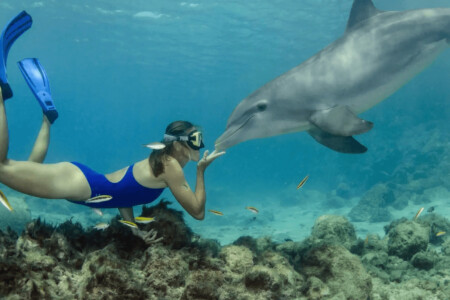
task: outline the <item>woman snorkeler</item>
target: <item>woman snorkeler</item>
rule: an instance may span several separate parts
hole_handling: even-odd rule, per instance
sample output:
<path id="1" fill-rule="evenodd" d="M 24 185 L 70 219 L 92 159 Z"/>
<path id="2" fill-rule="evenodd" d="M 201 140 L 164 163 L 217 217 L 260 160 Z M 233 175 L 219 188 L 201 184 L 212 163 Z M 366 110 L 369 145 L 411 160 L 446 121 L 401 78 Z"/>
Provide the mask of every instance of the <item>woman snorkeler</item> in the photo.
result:
<path id="1" fill-rule="evenodd" d="M 97 173 L 88 167 L 77 162 L 63 162 L 52 164 L 43 164 L 48 149 L 51 123 L 44 112 L 42 125 L 30 155 L 28 161 L 15 161 L 7 157 L 9 142 L 7 120 L 2 92 L 0 87 L 0 182 L 17 191 L 36 197 L 52 199 L 64 199 L 94 208 L 118 208 L 123 219 L 135 223 L 132 206 L 150 203 L 157 199 L 164 189 L 168 187 L 175 198 L 188 213 L 196 219 L 203 220 L 205 213 L 205 204 L 206 198 L 204 176 L 205 170 L 214 160 L 226 152 L 208 154 L 207 150 L 200 160 L 200 149 L 204 147 L 201 130 L 188 121 L 176 121 L 168 125 L 162 143 L 157 143 L 159 150 L 153 150 L 149 157 L 117 171 L 105 175 Z M 198 162 L 195 191 L 191 190 L 184 176 L 183 168 L 190 160 Z M 133 228 L 133 233 L 147 241 L 151 241 L 152 232 L 145 233 Z"/>
<path id="2" fill-rule="evenodd" d="M 50 126 L 58 116 L 51 97 L 47 75 L 37 58 L 27 58 L 18 63 L 19 68 L 43 110 L 44 115 L 42 125 L 30 155 L 28 161 L 16 161 L 8 159 L 9 137 L 4 101 L 14 95 L 7 81 L 6 62 L 9 50 L 13 44 L 32 24 L 32 17 L 23 10 L 7 24 L 0 35 L 0 66 L 0 182 L 17 191 L 36 197 L 54 199 L 64 199 L 94 208 L 118 208 L 122 217 L 132 227 L 133 232 L 147 241 L 152 237 L 152 232 L 144 233 L 138 231 L 133 214 L 133 206 L 150 203 L 158 198 L 164 189 L 168 187 L 176 199 L 191 216 L 199 220 L 204 218 L 206 197 L 204 179 L 204 170 L 217 158 L 226 152 L 209 154 L 207 150 L 200 161 L 200 149 L 204 147 L 201 130 L 188 121 L 177 121 L 168 125 L 163 139 L 152 152 L 148 159 L 144 159 L 112 173 L 104 175 L 96 172 L 84 165 L 76 162 L 63 162 L 52 164 L 43 164 L 48 149 L 50 137 Z M 183 168 L 191 160 L 198 162 L 195 192 L 191 190 L 184 176 Z M 12 210 L 7 200 L 0 196 L 2 204 Z"/>

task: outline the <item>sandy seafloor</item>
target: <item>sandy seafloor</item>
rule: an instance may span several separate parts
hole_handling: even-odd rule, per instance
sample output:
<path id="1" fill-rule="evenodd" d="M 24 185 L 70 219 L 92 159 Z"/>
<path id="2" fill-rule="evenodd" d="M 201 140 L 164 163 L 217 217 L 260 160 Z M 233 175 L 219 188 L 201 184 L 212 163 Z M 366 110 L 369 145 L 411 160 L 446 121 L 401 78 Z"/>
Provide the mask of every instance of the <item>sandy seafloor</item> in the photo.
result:
<path id="1" fill-rule="evenodd" d="M 308 182 L 298 191 L 295 186 L 288 190 L 272 195 L 259 193 L 255 194 L 242 192 L 239 197 L 243 204 L 227 204 L 225 198 L 222 206 L 214 206 L 206 205 L 205 219 L 201 221 L 196 220 L 187 214 L 167 191 L 152 204 L 158 203 L 165 195 L 172 204 L 172 208 L 183 211 L 186 223 L 194 232 L 204 238 L 217 239 L 222 246 L 230 244 L 242 236 L 250 236 L 254 238 L 269 237 L 275 242 L 280 243 L 287 240 L 300 241 L 310 235 L 315 221 L 320 215 L 338 215 L 347 217 L 348 212 L 360 201 L 359 197 L 350 198 L 344 207 L 331 208 L 325 202 L 327 195 L 318 191 L 308 189 Z M 73 212 L 73 208 L 78 206 L 67 203 L 63 200 L 50 200 L 31 197 L 24 195 L 3 187 L 4 192 L 9 196 L 11 203 L 14 207 L 14 197 L 24 198 L 30 207 L 31 218 L 35 219 L 39 217 L 49 223 L 55 225 L 62 223 L 70 219 L 74 222 L 80 222 L 83 227 L 87 228 L 101 222 L 107 222 L 118 213 L 118 209 L 103 209 L 104 216 L 98 216 L 89 208 L 84 208 L 79 211 Z M 403 218 L 412 219 L 421 207 L 425 208 L 421 216 L 427 214 L 428 208 L 435 207 L 435 212 L 443 216 L 450 216 L 450 208 L 447 204 L 450 193 L 442 189 L 431 198 L 429 203 L 421 205 L 410 203 L 404 209 L 398 210 L 391 207 L 392 220 L 388 222 L 352 222 L 356 230 L 357 236 L 363 239 L 369 234 L 377 234 L 381 239 L 385 236 L 384 227 L 393 220 Z M 244 208 L 248 206 L 253 206 L 259 210 L 258 215 Z M 40 201 L 45 201 L 46 207 L 52 207 L 50 211 L 38 210 L 44 204 Z M 224 216 L 218 216 L 208 211 L 209 209 L 221 211 Z M 139 215 L 142 206 L 136 206 L 134 215 Z M 290 198 L 289 203 L 283 202 L 284 198 Z M 65 208 L 58 211 L 58 207 Z"/>

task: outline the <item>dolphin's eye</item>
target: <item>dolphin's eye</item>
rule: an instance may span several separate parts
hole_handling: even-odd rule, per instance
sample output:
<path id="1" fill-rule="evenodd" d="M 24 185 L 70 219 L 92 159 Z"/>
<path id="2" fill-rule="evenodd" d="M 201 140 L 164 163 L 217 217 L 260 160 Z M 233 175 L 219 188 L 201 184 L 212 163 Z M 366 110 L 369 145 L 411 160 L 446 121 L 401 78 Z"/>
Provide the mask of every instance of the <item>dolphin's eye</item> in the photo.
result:
<path id="1" fill-rule="evenodd" d="M 257 107 L 258 111 L 265 111 L 267 107 L 267 104 L 265 103 L 259 103 L 258 105 L 257 103 Z"/>

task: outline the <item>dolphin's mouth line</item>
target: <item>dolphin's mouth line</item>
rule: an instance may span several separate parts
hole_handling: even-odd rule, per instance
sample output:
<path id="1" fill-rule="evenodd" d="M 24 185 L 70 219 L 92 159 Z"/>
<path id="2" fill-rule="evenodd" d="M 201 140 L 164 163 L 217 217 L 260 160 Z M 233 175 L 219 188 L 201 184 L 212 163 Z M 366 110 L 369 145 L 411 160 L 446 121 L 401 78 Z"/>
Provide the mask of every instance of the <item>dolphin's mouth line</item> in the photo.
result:
<path id="1" fill-rule="evenodd" d="M 248 123 L 250 119 L 251 119 L 256 115 L 254 114 L 252 115 L 240 126 L 230 134 L 224 138 L 227 139 L 231 137 L 235 134 L 244 126 Z M 222 143 L 222 141 L 218 143 L 218 144 Z"/>

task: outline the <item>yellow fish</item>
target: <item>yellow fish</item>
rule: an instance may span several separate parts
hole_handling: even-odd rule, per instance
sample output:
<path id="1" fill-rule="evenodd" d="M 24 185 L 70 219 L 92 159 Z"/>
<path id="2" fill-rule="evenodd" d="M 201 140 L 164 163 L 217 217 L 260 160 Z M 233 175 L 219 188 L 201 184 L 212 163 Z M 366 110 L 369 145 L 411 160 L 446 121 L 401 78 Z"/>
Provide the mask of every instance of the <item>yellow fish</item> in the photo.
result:
<path id="1" fill-rule="evenodd" d="M 151 143 L 142 145 L 145 147 L 155 150 L 160 150 L 165 148 L 166 147 L 165 144 L 158 142 L 153 142 Z"/>
<path id="2" fill-rule="evenodd" d="M 95 229 L 100 230 L 104 230 L 109 227 L 109 224 L 105 223 L 99 223 L 95 225 L 94 228 Z"/>
<path id="3" fill-rule="evenodd" d="M 416 221 L 424 209 L 424 207 L 423 207 L 421 208 L 420 208 L 418 212 L 416 214 L 414 218 L 414 221 Z"/>
<path id="4" fill-rule="evenodd" d="M 112 199 L 113 197 L 109 195 L 98 195 L 100 196 L 96 196 L 89 199 L 85 200 L 85 203 L 99 203 L 108 201 Z"/>
<path id="5" fill-rule="evenodd" d="M 139 229 L 138 228 L 138 227 L 136 223 L 124 220 L 119 220 L 119 222 L 126 226 L 133 228 Z"/>
<path id="6" fill-rule="evenodd" d="M 437 233 L 436 236 L 437 237 L 441 236 L 447 233 L 445 231 L 441 231 Z"/>
<path id="7" fill-rule="evenodd" d="M 367 246 L 369 241 L 369 235 L 367 235 L 364 242 L 364 245 Z"/>
<path id="8" fill-rule="evenodd" d="M 93 212 L 100 216 L 103 216 L 103 213 L 100 209 L 96 208 L 92 208 Z"/>
<path id="9" fill-rule="evenodd" d="M 223 213 L 219 211 L 210 209 L 208 211 L 214 214 L 219 216 L 223 216 Z"/>
<path id="10" fill-rule="evenodd" d="M 154 218 L 150 217 L 135 217 L 135 219 L 136 223 L 145 224 L 146 224 L 150 223 L 154 221 Z"/>
<path id="11" fill-rule="evenodd" d="M 246 209 L 249 210 L 254 213 L 256 214 L 260 211 L 256 208 L 251 206 L 247 206 Z"/>
<path id="12" fill-rule="evenodd" d="M 12 211 L 13 209 L 6 197 L 4 193 L 0 190 L 0 200 L 1 204 L 5 206 L 9 211 Z"/>
<path id="13" fill-rule="evenodd" d="M 301 188 L 306 182 L 308 180 L 309 176 L 308 174 L 302 181 L 298 184 L 297 189 Z"/>

